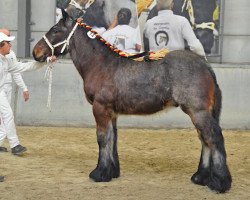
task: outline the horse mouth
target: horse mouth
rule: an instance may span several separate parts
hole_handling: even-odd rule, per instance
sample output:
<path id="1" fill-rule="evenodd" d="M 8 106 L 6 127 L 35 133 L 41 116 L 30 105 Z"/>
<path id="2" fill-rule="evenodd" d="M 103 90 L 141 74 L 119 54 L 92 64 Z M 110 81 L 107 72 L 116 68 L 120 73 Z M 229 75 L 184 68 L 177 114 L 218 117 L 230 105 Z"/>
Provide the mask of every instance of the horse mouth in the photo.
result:
<path id="1" fill-rule="evenodd" d="M 33 55 L 34 59 L 39 62 L 45 62 L 47 58 L 47 56 L 45 55 L 38 57 Z"/>

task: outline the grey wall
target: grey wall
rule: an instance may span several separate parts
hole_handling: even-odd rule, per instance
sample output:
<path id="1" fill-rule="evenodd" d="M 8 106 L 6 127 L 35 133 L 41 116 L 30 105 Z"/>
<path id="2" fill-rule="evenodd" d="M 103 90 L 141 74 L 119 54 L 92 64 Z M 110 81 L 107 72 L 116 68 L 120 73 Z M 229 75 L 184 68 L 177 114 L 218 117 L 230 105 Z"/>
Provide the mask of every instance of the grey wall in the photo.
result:
<path id="1" fill-rule="evenodd" d="M 231 63 L 250 63 L 250 22 L 250 0 L 225 0 L 224 26 L 222 54 L 222 62 Z"/>
<path id="2" fill-rule="evenodd" d="M 12 35 L 17 36 L 17 23 L 18 9 L 18 5 L 16 0 L 0 0 L 0 27 L 4 27 L 9 29 L 11 31 Z M 17 42 L 16 40 L 12 42 L 12 47 L 15 52 L 16 50 L 16 46 Z"/>
<path id="3" fill-rule="evenodd" d="M 61 63 L 57 63 L 54 69 L 53 77 L 52 96 L 52 109 L 51 113 L 46 107 L 48 91 L 48 85 L 43 79 L 45 69 L 39 70 L 35 72 L 28 72 L 23 75 L 29 88 L 31 98 L 29 102 L 24 103 L 22 97 L 19 95 L 17 103 L 17 123 L 21 125 L 46 125 L 69 126 L 93 126 L 95 125 L 91 107 L 84 97 L 82 80 L 71 61 L 64 61 Z M 250 107 L 246 105 L 250 97 L 250 65 L 234 65 L 214 64 L 213 67 L 217 76 L 217 79 L 223 93 L 223 106 L 221 118 L 221 127 L 230 129 L 234 128 L 243 129 L 250 129 Z M 118 122 L 119 126 L 132 127 L 170 128 L 174 127 L 176 128 L 193 127 L 189 118 L 178 109 L 174 109 L 167 112 L 165 111 L 157 114 L 144 117 L 140 116 L 120 116 Z"/>

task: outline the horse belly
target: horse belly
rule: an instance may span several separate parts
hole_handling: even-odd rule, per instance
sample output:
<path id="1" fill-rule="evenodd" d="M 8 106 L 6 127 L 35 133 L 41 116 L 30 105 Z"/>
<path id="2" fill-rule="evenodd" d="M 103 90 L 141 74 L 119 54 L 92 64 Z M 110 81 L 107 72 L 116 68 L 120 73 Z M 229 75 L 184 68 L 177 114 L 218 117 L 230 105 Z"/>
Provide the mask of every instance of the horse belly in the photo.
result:
<path id="1" fill-rule="evenodd" d="M 140 115 L 147 114 L 152 114 L 162 110 L 173 105 L 171 100 L 167 100 L 162 97 L 160 96 L 162 95 L 156 96 L 157 95 L 153 96 L 143 97 L 139 95 L 140 96 L 135 96 L 131 98 L 123 98 L 117 101 L 118 103 L 116 107 L 117 107 L 117 112 L 123 114 L 136 114 Z"/>

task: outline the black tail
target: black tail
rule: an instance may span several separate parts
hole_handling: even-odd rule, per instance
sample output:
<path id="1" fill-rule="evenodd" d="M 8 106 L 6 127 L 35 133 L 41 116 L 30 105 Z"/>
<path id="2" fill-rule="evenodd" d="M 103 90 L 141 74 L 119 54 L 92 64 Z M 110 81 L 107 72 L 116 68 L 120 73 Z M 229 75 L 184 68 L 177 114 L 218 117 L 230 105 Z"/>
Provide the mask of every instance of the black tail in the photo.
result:
<path id="1" fill-rule="evenodd" d="M 220 117 L 222 105 L 222 93 L 217 82 L 216 76 L 212 68 L 211 67 L 210 65 L 208 68 L 214 80 L 215 86 L 215 92 L 214 97 L 215 101 L 214 106 L 212 111 L 212 115 L 213 117 L 218 123 L 218 125 L 220 121 Z"/>
<path id="2" fill-rule="evenodd" d="M 222 104 L 222 96 L 221 91 L 218 85 L 216 83 L 215 96 L 215 100 L 214 109 L 213 107 L 212 115 L 214 118 L 218 123 L 219 125 L 220 120 L 220 116 Z"/>

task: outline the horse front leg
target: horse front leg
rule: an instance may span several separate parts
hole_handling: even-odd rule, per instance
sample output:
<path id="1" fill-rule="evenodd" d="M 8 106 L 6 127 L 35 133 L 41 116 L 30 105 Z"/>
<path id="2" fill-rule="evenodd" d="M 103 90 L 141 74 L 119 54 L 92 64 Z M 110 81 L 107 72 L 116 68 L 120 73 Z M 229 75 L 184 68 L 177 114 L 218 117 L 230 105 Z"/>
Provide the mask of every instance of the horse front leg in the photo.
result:
<path id="1" fill-rule="evenodd" d="M 97 182 L 107 182 L 114 178 L 119 177 L 120 173 L 119 161 L 118 157 L 117 148 L 117 136 L 116 119 L 114 116 L 113 110 L 102 105 L 96 102 L 93 105 L 93 112 L 96 120 L 97 130 L 96 129 L 97 136 L 97 140 L 99 148 L 99 155 L 97 167 L 90 173 L 89 177 Z"/>
<path id="2" fill-rule="evenodd" d="M 202 185 L 207 185 L 211 189 L 221 193 L 225 192 L 230 189 L 232 180 L 226 161 L 226 153 L 224 145 L 224 140 L 221 129 L 217 121 L 213 118 L 209 112 L 205 111 L 198 111 L 192 113 L 191 117 L 193 122 L 197 129 L 200 134 L 200 138 L 203 144 L 203 148 L 199 166 L 197 172 L 193 175 L 191 179 L 194 183 Z"/>

